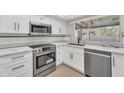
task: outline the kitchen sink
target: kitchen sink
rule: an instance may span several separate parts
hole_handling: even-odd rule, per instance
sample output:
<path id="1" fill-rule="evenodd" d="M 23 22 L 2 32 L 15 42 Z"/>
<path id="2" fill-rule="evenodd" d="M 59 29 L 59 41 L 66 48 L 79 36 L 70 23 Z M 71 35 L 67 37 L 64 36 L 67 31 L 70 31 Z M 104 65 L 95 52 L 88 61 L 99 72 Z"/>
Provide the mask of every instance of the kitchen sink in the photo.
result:
<path id="1" fill-rule="evenodd" d="M 79 44 L 73 43 L 69 43 L 69 45 L 73 45 L 82 46 L 86 46 L 83 44 Z"/>

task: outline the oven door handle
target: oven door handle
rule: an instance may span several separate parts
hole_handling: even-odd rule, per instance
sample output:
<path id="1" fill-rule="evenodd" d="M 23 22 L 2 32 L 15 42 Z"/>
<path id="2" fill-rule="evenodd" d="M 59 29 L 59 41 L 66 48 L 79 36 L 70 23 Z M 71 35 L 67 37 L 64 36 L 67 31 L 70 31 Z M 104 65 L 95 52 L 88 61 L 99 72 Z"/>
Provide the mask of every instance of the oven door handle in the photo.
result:
<path id="1" fill-rule="evenodd" d="M 41 53 L 35 54 L 36 56 L 40 56 L 51 53 L 55 52 L 55 50 L 50 51 Z"/>

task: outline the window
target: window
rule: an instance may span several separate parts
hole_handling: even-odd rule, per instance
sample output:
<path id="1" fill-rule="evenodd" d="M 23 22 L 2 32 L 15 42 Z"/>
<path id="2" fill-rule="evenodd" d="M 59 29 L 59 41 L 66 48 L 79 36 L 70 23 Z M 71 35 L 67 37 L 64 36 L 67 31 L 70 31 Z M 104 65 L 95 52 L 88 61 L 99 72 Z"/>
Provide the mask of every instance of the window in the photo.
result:
<path id="1" fill-rule="evenodd" d="M 120 42 L 120 31 L 119 26 L 120 28 L 119 23 L 119 16 L 111 16 L 107 17 L 101 18 L 91 21 L 90 22 L 90 33 L 89 38 L 90 36 L 90 41 L 94 41 L 107 42 Z"/>
<path id="2" fill-rule="evenodd" d="M 120 27 L 119 16 L 113 15 L 115 16 L 108 16 L 100 18 L 89 20 L 91 21 L 85 21 L 77 22 L 76 25 L 75 29 L 79 31 L 82 31 L 82 41 L 93 41 L 108 42 L 120 42 Z"/>

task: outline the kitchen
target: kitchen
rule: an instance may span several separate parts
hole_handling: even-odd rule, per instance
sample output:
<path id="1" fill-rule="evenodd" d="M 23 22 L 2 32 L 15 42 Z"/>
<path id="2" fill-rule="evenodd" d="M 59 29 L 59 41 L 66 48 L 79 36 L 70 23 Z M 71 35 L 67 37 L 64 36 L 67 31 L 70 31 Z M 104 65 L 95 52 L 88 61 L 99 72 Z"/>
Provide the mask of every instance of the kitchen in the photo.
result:
<path id="1" fill-rule="evenodd" d="M 124 62 L 123 64 L 124 56 L 123 33 L 124 27 L 124 16 L 114 15 L 98 15 L 100 16 L 94 15 L 55 15 L 1 15 L 0 18 L 0 61 L 1 59 L 0 66 L 0 77 L 58 77 L 124 77 Z"/>

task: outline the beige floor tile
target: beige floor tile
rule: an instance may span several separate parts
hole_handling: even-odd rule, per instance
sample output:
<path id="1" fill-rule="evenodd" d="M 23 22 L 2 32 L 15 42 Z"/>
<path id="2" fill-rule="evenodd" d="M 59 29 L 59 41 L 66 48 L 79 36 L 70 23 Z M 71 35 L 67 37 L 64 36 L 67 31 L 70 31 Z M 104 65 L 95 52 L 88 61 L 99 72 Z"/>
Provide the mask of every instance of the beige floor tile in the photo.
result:
<path id="1" fill-rule="evenodd" d="M 59 65 L 61 66 L 57 67 L 56 71 L 55 71 L 48 75 L 48 77 L 83 77 L 85 76 L 75 70 L 65 65 Z"/>

